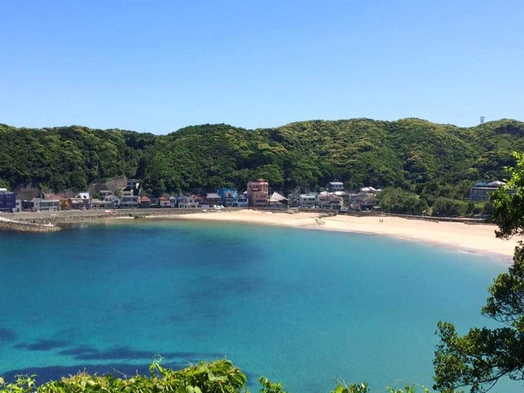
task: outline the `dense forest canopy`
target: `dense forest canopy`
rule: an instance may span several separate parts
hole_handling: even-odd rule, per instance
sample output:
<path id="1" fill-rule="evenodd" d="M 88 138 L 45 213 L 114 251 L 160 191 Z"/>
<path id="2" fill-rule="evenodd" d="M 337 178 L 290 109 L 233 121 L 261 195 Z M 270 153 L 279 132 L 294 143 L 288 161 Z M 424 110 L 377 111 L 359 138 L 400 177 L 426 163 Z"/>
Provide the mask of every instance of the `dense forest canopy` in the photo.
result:
<path id="1" fill-rule="evenodd" d="M 57 192 L 67 190 L 84 190 L 93 182 L 119 177 L 139 178 L 143 181 L 145 193 L 156 196 L 184 192 L 213 191 L 220 187 L 233 186 L 243 190 L 247 181 L 259 178 L 267 179 L 274 191 L 288 192 L 300 187 L 304 190 L 314 190 L 333 180 L 343 181 L 349 190 L 364 186 L 400 188 L 419 195 L 431 204 L 438 198 L 461 199 L 475 181 L 503 180 L 506 176 L 504 167 L 516 164 L 511 151 L 524 151 L 524 123 L 505 119 L 467 128 L 438 124 L 415 118 L 409 118 L 391 122 L 362 119 L 296 122 L 281 127 L 249 130 L 224 124 L 191 126 L 166 135 L 156 135 L 116 129 L 102 130 L 76 126 L 37 129 L 17 128 L 0 123 L 0 184 L 13 188 L 26 184 L 35 184 L 42 188 Z"/>

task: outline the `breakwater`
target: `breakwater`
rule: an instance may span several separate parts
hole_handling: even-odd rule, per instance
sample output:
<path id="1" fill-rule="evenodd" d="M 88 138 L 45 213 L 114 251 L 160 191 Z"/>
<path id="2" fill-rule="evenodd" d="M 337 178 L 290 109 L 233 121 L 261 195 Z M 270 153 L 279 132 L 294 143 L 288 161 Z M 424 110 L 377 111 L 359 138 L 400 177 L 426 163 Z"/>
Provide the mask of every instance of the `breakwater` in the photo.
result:
<path id="1" fill-rule="evenodd" d="M 43 233 L 56 232 L 61 230 L 61 228 L 55 225 L 48 223 L 37 223 L 13 220 L 0 217 L 0 230 L 4 230 L 20 232 L 30 232 Z"/>
<path id="2" fill-rule="evenodd" d="M 149 217 L 172 216 L 187 214 L 214 212 L 214 209 L 189 209 L 167 208 L 153 208 L 151 209 L 120 209 L 108 211 L 102 210 L 73 210 L 53 212 L 23 212 L 11 214 L 12 221 L 35 224 L 52 224 L 69 223 L 89 221 L 102 221 L 107 220 L 128 218 L 133 219 L 144 219 Z M 239 210 L 239 208 L 227 208 L 222 211 L 230 211 Z"/>

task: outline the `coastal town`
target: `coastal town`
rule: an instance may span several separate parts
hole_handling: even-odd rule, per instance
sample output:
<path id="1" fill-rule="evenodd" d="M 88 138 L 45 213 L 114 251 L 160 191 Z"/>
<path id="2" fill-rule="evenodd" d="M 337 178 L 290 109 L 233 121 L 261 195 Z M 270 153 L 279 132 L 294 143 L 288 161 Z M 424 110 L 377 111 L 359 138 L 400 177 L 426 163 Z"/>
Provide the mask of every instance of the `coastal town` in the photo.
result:
<path id="1" fill-rule="evenodd" d="M 343 182 L 335 181 L 329 182 L 323 190 L 313 192 L 301 193 L 299 188 L 286 196 L 275 191 L 271 192 L 270 184 L 262 178 L 247 183 L 246 190 L 242 192 L 235 188 L 222 188 L 203 194 L 169 195 L 158 197 L 143 195 L 140 180 L 132 179 L 123 179 L 109 183 L 95 183 L 88 190 L 81 192 L 46 193 L 39 190 L 22 190 L 18 193 L 0 187 L 0 213 L 37 212 L 52 212 L 72 210 L 92 210 L 169 208 L 174 209 L 203 209 L 229 207 L 242 208 L 267 208 L 280 209 L 294 207 L 305 209 L 317 209 L 335 211 L 342 213 L 350 211 L 380 211 L 378 195 L 381 190 L 371 187 L 362 187 L 358 190 L 346 191 Z M 498 181 L 488 183 L 480 182 L 470 189 L 468 200 L 473 201 L 489 201 L 489 194 L 505 183 Z"/>
<path id="2" fill-rule="evenodd" d="M 28 196 L 27 190 L 20 193 L 22 197 L 17 196 L 16 192 L 0 189 L 0 212 L 8 213 L 27 212 L 52 212 L 69 210 L 118 209 L 148 209 L 152 208 L 195 209 L 207 209 L 216 207 L 255 208 L 271 208 L 280 209 L 290 207 L 296 207 L 310 209 L 334 210 L 343 212 L 349 209 L 356 210 L 377 210 L 379 202 L 376 194 L 381 190 L 370 187 L 363 187 L 354 192 L 346 192 L 343 183 L 335 181 L 328 183 L 325 189 L 317 192 L 300 193 L 300 189 L 286 196 L 276 192 L 270 192 L 270 184 L 262 178 L 246 183 L 246 190 L 242 192 L 235 188 L 221 188 L 204 194 L 170 195 L 155 197 L 143 195 L 140 181 L 135 179 L 126 179 L 119 182 L 113 182 L 109 188 L 105 183 L 93 185 L 88 191 L 76 193 L 50 193 L 40 192 L 31 198 L 23 198 Z"/>

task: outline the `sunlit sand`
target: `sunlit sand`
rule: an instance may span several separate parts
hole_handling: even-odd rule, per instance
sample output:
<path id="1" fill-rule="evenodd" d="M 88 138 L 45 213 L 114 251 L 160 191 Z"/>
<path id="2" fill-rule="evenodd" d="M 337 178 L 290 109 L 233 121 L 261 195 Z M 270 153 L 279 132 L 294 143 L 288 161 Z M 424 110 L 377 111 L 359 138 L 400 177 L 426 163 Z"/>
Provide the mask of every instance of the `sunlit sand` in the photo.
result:
<path id="1" fill-rule="evenodd" d="M 429 221 L 391 217 L 366 216 L 360 217 L 342 215 L 323 217 L 317 213 L 302 212 L 293 214 L 282 212 L 275 213 L 267 211 L 244 210 L 229 212 L 209 212 L 171 216 L 181 220 L 200 220 L 251 223 L 258 224 L 284 226 L 288 227 L 363 233 L 389 236 L 409 240 L 442 245 L 453 249 L 482 254 L 496 254 L 508 257 L 512 256 L 517 245 L 517 239 L 504 240 L 494 237 L 497 226 L 489 224 L 435 221 Z"/>

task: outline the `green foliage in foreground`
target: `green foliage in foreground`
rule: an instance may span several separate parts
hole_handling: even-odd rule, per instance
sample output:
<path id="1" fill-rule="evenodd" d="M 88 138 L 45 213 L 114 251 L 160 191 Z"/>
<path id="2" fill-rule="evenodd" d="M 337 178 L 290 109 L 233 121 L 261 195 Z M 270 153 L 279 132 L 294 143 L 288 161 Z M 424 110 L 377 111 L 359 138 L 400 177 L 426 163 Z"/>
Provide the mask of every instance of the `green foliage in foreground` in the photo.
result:
<path id="1" fill-rule="evenodd" d="M 210 363 L 202 362 L 196 365 L 192 365 L 184 369 L 176 371 L 162 367 L 158 361 L 153 362 L 149 368 L 150 376 L 144 376 L 139 375 L 118 377 L 109 374 L 101 376 L 93 375 L 83 372 L 73 376 L 64 377 L 59 381 L 52 381 L 36 387 L 34 376 L 18 376 L 15 382 L 7 383 L 0 377 L 0 393 L 93 393 L 97 392 L 114 393 L 159 393 L 163 392 L 184 393 L 233 393 L 248 392 L 246 387 L 247 381 L 246 375 L 229 360 L 219 360 Z M 370 393 L 367 383 L 347 385 L 342 383 L 330 393 Z M 287 393 L 281 383 L 274 383 L 262 376 L 259 380 L 261 386 L 260 393 Z M 416 393 L 416 386 L 408 386 L 403 389 L 386 388 L 386 393 Z M 429 393 L 428 389 L 422 388 L 422 392 Z"/>
<path id="2" fill-rule="evenodd" d="M 444 392 L 451 392 L 458 388 L 469 387 L 472 393 L 488 391 L 500 378 L 505 377 L 515 380 L 524 380 L 524 242 L 521 238 L 514 254 L 513 263 L 508 272 L 498 276 L 489 288 L 490 296 L 482 310 L 483 314 L 501 323 L 501 327 L 493 329 L 472 327 L 467 334 L 460 336 L 452 323 L 443 322 L 438 323 L 438 332 L 441 340 L 435 352 L 435 388 Z M 493 209 L 492 219 L 499 227 L 497 237 L 506 239 L 511 237 L 524 235 L 524 154 L 514 154 L 518 165 L 509 171 L 511 178 L 506 187 L 499 188 L 492 197 Z M 515 191 L 512 196 L 508 191 L 508 187 Z"/>

